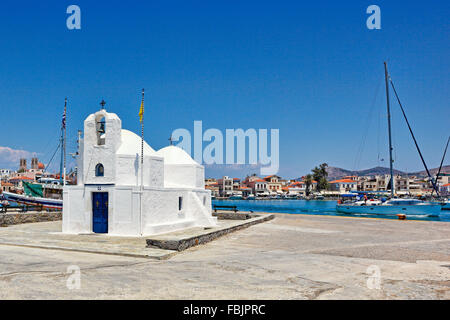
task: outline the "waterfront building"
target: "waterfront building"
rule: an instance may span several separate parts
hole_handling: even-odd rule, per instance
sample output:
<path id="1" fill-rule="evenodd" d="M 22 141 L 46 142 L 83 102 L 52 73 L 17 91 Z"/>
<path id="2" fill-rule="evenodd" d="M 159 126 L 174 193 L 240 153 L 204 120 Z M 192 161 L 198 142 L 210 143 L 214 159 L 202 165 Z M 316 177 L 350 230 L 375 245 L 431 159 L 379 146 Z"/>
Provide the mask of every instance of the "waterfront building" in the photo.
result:
<path id="1" fill-rule="evenodd" d="M 439 187 L 440 191 L 440 192 L 442 196 L 449 196 L 450 194 L 450 183 L 448 183 L 443 185 Z"/>
<path id="2" fill-rule="evenodd" d="M 211 184 L 205 185 L 205 189 L 208 190 L 210 190 L 212 198 L 213 197 L 219 197 L 220 195 L 219 188 L 217 182 L 215 184 Z"/>
<path id="3" fill-rule="evenodd" d="M 363 178 L 359 180 L 358 185 L 358 190 L 361 191 L 378 191 L 378 186 L 377 181 L 375 177 L 361 177 Z"/>
<path id="4" fill-rule="evenodd" d="M 233 178 L 233 192 L 240 191 L 241 187 L 241 179 L 239 178 Z"/>
<path id="5" fill-rule="evenodd" d="M 12 190 L 13 188 L 14 190 L 14 185 L 12 183 L 4 181 L 1 181 L 1 191 L 7 192 L 11 192 Z"/>
<path id="6" fill-rule="evenodd" d="M 339 179 L 337 180 L 331 181 L 329 182 L 330 190 L 333 191 L 337 191 L 341 193 L 343 193 L 353 191 L 357 191 L 357 181 L 356 181 L 352 179 Z"/>
<path id="7" fill-rule="evenodd" d="M 252 176 L 248 176 L 244 179 L 244 183 L 247 184 L 254 181 L 259 180 L 261 180 L 261 178 L 255 174 L 250 175 Z"/>
<path id="8" fill-rule="evenodd" d="M 252 189 L 252 193 L 256 196 L 264 196 L 269 194 L 268 188 L 267 185 L 267 181 L 263 180 L 264 179 L 258 178 L 256 179 L 252 178 L 245 184 Z"/>
<path id="9" fill-rule="evenodd" d="M 10 178 L 8 182 L 12 184 L 13 185 L 15 189 L 23 189 L 23 181 L 31 182 L 35 180 L 34 179 L 26 176 L 16 176 L 12 178 Z"/>
<path id="10" fill-rule="evenodd" d="M 282 178 L 276 175 L 271 175 L 264 178 L 263 178 L 267 183 L 267 189 L 272 193 L 282 193 L 282 184 L 278 181 Z"/>
<path id="11" fill-rule="evenodd" d="M 233 179 L 227 176 L 225 176 L 220 179 L 217 180 L 217 182 L 219 189 L 219 193 L 221 197 L 228 197 L 232 195 L 233 191 Z"/>
<path id="12" fill-rule="evenodd" d="M 440 173 L 436 180 L 438 185 L 442 185 L 449 184 L 450 182 L 450 173 Z"/>
<path id="13" fill-rule="evenodd" d="M 251 193 L 252 195 L 252 188 L 245 186 L 241 186 L 239 190 L 240 191 L 241 191 L 243 197 L 248 197 Z"/>
<path id="14" fill-rule="evenodd" d="M 300 195 L 304 196 L 306 194 L 305 189 L 304 183 L 296 181 L 289 185 L 285 187 L 283 187 L 283 191 L 288 194 L 291 195 L 299 196 Z"/>
<path id="15" fill-rule="evenodd" d="M 205 186 L 212 185 L 217 185 L 217 180 L 213 178 L 208 178 L 206 179 L 205 180 Z"/>
<path id="16" fill-rule="evenodd" d="M 0 169 L 0 180 L 4 180 L 9 178 L 11 174 L 11 170 L 9 169 Z"/>
<path id="17" fill-rule="evenodd" d="M 88 116 L 84 122 L 84 137 L 80 138 L 77 162 L 78 173 L 77 185 L 64 186 L 63 197 L 63 214 L 62 229 L 63 233 L 104 233 L 127 236 L 141 236 L 158 234 L 193 227 L 211 227 L 217 225 L 216 218 L 211 215 L 211 192 L 205 189 L 204 167 L 198 164 L 181 148 L 171 145 L 156 152 L 149 145 L 133 132 L 123 129 L 120 118 L 115 113 L 108 113 L 104 108 L 97 112 Z"/>

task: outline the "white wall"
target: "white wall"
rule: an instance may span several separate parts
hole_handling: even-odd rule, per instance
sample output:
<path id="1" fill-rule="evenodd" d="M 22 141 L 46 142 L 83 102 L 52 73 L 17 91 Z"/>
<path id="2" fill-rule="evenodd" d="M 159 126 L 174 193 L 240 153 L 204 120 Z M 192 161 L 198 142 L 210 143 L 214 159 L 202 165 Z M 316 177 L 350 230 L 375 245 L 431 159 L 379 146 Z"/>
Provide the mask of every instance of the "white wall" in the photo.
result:
<path id="1" fill-rule="evenodd" d="M 141 218 L 140 203 L 140 188 L 133 186 L 66 186 L 64 190 L 63 223 L 63 233 L 91 233 L 93 229 L 92 216 L 92 192 L 108 192 L 108 234 L 112 235 L 133 236 L 139 236 L 142 222 L 143 235 L 150 235 L 173 231 L 196 226 L 211 227 L 216 225 L 216 219 L 211 216 L 211 195 L 209 190 L 186 188 L 176 188 L 170 189 L 146 187 L 143 194 L 142 202 L 143 208 Z M 181 211 L 179 209 L 179 197 L 183 198 Z"/>
<path id="2" fill-rule="evenodd" d="M 180 164 L 170 164 L 172 165 L 164 164 L 164 186 L 169 188 L 174 187 L 204 188 L 204 170 L 203 166 L 198 165 Z"/>
<path id="3" fill-rule="evenodd" d="M 116 176 L 116 185 L 127 186 L 141 186 L 141 162 L 140 155 L 136 154 L 135 156 L 127 155 L 117 155 Z M 144 156 L 144 186 L 163 187 L 164 185 L 164 164 L 162 158 L 154 156 Z"/>

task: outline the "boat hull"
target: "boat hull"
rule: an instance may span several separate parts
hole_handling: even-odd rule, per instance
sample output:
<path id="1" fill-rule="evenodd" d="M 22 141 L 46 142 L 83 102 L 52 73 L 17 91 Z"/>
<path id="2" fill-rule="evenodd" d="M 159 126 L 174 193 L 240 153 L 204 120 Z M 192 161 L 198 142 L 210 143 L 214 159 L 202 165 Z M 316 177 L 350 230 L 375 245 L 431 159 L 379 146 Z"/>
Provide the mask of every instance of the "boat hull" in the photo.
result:
<path id="1" fill-rule="evenodd" d="M 386 205 L 364 206 L 357 206 L 341 204 L 336 205 L 336 211 L 341 213 L 354 214 L 369 214 L 386 215 L 390 215 L 405 214 L 406 216 L 410 216 L 414 215 L 419 216 L 439 216 L 441 209 L 441 205 L 437 204 L 417 205 Z"/>
<path id="2" fill-rule="evenodd" d="M 32 197 L 8 192 L 4 192 L 2 193 L 5 199 L 11 202 L 15 202 L 21 204 L 33 206 L 42 206 L 43 208 L 52 209 L 62 209 L 63 205 L 63 200 L 53 199 L 48 198 Z"/>
<path id="3" fill-rule="evenodd" d="M 447 201 L 442 207 L 442 210 L 450 210 L 450 202 Z"/>

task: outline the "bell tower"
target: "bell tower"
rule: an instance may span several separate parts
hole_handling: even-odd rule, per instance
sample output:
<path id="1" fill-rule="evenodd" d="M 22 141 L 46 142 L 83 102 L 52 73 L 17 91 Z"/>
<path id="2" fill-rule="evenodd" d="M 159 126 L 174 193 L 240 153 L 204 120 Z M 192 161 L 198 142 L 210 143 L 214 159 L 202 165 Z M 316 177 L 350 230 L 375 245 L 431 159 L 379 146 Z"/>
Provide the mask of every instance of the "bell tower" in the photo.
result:
<path id="1" fill-rule="evenodd" d="M 85 184 L 114 184 L 116 175 L 116 152 L 121 143 L 121 120 L 116 114 L 107 112 L 105 108 L 105 102 L 102 100 L 101 104 L 102 108 L 95 113 L 88 116 L 84 122 L 83 157 L 83 180 Z"/>

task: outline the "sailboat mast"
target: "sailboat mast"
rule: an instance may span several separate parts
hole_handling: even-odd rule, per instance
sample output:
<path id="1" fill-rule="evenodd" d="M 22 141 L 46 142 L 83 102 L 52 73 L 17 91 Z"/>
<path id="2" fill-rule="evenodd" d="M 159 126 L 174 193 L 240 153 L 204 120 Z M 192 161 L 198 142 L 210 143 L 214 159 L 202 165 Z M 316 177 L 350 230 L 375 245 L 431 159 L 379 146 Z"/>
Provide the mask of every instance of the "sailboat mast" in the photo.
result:
<path id="1" fill-rule="evenodd" d="M 393 166 L 392 152 L 393 148 L 392 147 L 391 126 L 390 102 L 389 95 L 389 87 L 388 80 L 389 76 L 386 62 L 384 62 L 385 72 L 386 97 L 387 101 L 387 113 L 388 127 L 389 147 L 390 169 L 390 177 L 391 193 L 391 197 L 394 197 L 395 190 L 394 187 Z"/>
<path id="2" fill-rule="evenodd" d="M 65 185 L 66 183 L 66 142 L 65 144 L 66 136 L 66 116 L 67 98 L 65 98 L 64 112 L 63 115 L 61 127 L 60 147 L 61 147 L 60 168 L 60 184 Z"/>

